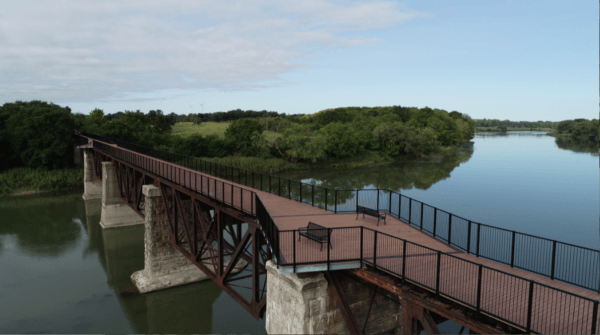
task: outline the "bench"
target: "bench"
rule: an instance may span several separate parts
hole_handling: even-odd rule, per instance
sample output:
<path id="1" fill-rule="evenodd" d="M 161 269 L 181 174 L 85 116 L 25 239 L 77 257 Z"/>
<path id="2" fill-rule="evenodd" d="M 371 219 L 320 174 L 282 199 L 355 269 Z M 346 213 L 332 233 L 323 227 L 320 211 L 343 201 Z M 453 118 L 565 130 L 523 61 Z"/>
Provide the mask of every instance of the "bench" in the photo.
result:
<path id="1" fill-rule="evenodd" d="M 370 216 L 377 217 L 378 219 L 377 226 L 378 226 L 380 218 L 384 220 L 384 224 L 386 224 L 386 213 L 384 212 L 378 212 L 377 210 L 369 208 L 362 206 L 357 206 L 357 215 L 356 220 L 361 212 L 363 215 L 363 219 L 365 214 Z"/>
<path id="2" fill-rule="evenodd" d="M 322 250 L 323 243 L 326 243 L 332 248 L 330 241 L 331 230 L 319 225 L 312 222 L 309 222 L 306 228 L 302 227 L 298 229 L 299 231 L 299 241 L 301 236 L 305 237 L 320 243 L 321 245 L 321 252 Z"/>

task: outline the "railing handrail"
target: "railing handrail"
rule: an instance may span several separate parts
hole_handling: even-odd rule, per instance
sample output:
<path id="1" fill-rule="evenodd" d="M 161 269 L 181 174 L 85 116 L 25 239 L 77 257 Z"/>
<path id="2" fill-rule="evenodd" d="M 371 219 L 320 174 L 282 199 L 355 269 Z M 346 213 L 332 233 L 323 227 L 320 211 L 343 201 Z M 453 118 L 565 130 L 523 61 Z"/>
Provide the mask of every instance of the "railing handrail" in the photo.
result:
<path id="1" fill-rule="evenodd" d="M 346 229 L 365 230 L 373 232 L 374 236 L 383 235 L 401 241 L 406 245 L 413 245 L 430 251 L 434 254 L 443 255 L 447 257 L 485 269 L 527 282 L 531 285 L 536 285 L 577 298 L 582 299 L 590 303 L 592 310 L 597 309 L 598 300 L 586 297 L 576 293 L 571 292 L 544 284 L 534 280 L 510 273 L 456 256 L 447 252 L 441 251 L 395 236 L 384 233 L 374 229 L 362 226 L 351 226 L 347 227 L 335 227 L 326 229 L 331 230 L 333 235 L 334 231 L 340 231 Z M 457 299 L 471 308 L 476 307 L 469 302 L 463 301 L 460 298 L 449 293 L 440 292 L 440 285 L 438 280 L 435 288 L 420 282 L 418 278 L 412 279 L 406 275 L 397 273 L 391 269 L 387 269 L 385 265 L 378 265 L 375 255 L 369 257 L 363 255 L 362 249 L 359 258 L 361 264 L 369 264 L 375 268 L 382 268 L 393 275 L 403 280 L 408 280 L 418 285 L 429 289 L 433 289 L 442 294 L 453 299 Z M 296 267 L 300 265 L 321 263 L 325 263 L 329 264 L 334 263 L 346 262 L 358 259 L 355 257 L 337 257 L 332 260 L 327 252 L 327 260 L 322 260 L 314 262 L 298 262 L 293 257 L 293 263 L 287 262 L 283 265 L 293 268 L 295 273 Z M 491 311 L 485 311 L 485 313 L 490 314 L 513 325 L 520 327 L 528 328 L 527 332 L 536 330 L 532 328 L 530 322 L 532 315 L 532 307 L 534 306 L 533 295 L 530 293 L 527 301 L 528 307 L 528 325 L 519 324 L 514 321 L 509 320 Z M 596 314 L 591 314 L 592 329 L 592 333 L 597 333 L 598 329 L 596 328 L 597 318 Z M 299 234 L 302 230 L 296 229 L 280 231 L 280 234 L 289 233 Z M 489 285 L 484 282 L 479 282 L 477 290 L 481 290 L 484 285 Z M 439 276 L 440 268 L 438 263 L 437 269 L 429 268 Z M 479 295 L 476 302 L 478 307 L 483 298 Z M 402 263 L 404 265 L 406 261 L 406 253 L 402 253 L 403 260 Z M 377 249 L 376 244 L 377 239 L 374 237 L 369 238 L 374 240 L 374 248 Z M 361 232 L 361 239 L 366 239 Z M 363 241 L 361 241 L 361 249 L 363 245 Z M 539 311 L 536 315 L 539 319 Z"/>
<path id="2" fill-rule="evenodd" d="M 600 251 L 585 247 L 579 246 L 569 243 L 550 239 L 516 231 L 484 224 L 467 219 L 424 203 L 420 201 L 389 189 L 375 189 L 353 190 L 342 190 L 332 189 L 312 184 L 303 183 L 303 182 L 280 177 L 275 175 L 261 173 L 253 170 L 245 169 L 202 159 L 170 152 L 141 145 L 126 142 L 121 140 L 117 140 L 117 145 L 127 148 L 134 151 L 151 150 L 169 155 L 173 155 L 206 163 L 216 166 L 220 170 L 224 167 L 227 171 L 230 167 L 233 174 L 234 169 L 238 171 L 245 171 L 255 173 L 259 175 L 269 176 L 269 181 L 273 177 L 280 180 L 278 184 L 280 188 L 281 185 L 281 179 L 286 180 L 290 183 L 293 182 L 300 185 L 300 190 L 302 190 L 302 185 L 327 191 L 329 190 L 336 194 L 337 198 L 337 192 L 356 192 L 358 197 L 358 192 L 376 191 L 379 198 L 379 192 L 389 193 L 390 205 L 393 193 L 394 194 L 398 195 L 400 201 L 404 198 L 411 202 L 415 202 L 433 209 L 447 214 L 450 220 L 453 217 L 461 219 L 469 223 L 469 225 L 473 224 L 477 225 L 478 233 L 481 227 L 485 227 L 511 233 L 515 236 L 525 236 L 558 244 L 571 247 L 577 250 L 585 250 L 593 253 L 592 257 L 597 254 L 599 254 L 595 257 L 600 257 Z M 476 257 L 482 257 L 505 264 L 510 264 L 500 258 L 482 255 L 478 252 L 472 252 L 469 245 L 465 248 L 451 241 L 449 236 L 448 241 L 433 232 L 433 237 L 452 244 L 466 251 L 467 253 L 476 255 Z M 552 279 L 557 279 L 554 275 L 554 264 L 552 264 L 552 270 L 550 274 L 542 273 L 532 268 L 527 268 L 519 267 L 519 268 L 548 277 Z M 572 284 L 600 292 L 600 283 L 595 287 L 588 286 L 570 281 L 559 279 Z M 392 216 L 396 217 L 391 207 L 379 210 L 388 212 Z M 333 208 L 327 208 L 327 197 L 325 200 L 325 210 L 332 211 Z M 410 213 L 409 211 L 408 225 L 414 224 L 411 220 Z M 225 175 L 218 178 L 229 180 L 229 176 Z M 401 213 L 399 207 L 397 217 L 401 220 Z M 512 257 L 514 260 L 514 242 L 512 245 Z M 211 175 L 213 171 L 203 171 L 203 173 Z M 273 190 L 269 188 L 268 192 L 273 194 Z M 511 260 L 510 267 L 515 266 Z M 452 236 L 456 239 L 456 233 Z M 423 230 L 422 224 L 420 229 Z M 466 239 L 470 239 L 469 235 Z M 554 257 L 552 262 L 555 262 Z M 313 201 L 314 199 L 314 192 L 313 194 Z M 297 201 L 297 199 L 291 199 Z M 262 185 L 260 189 L 262 190 Z"/>
<path id="3" fill-rule="evenodd" d="M 426 249 L 438 254 L 438 267 L 437 272 L 439 277 L 439 255 L 443 255 L 451 257 L 458 260 L 462 262 L 466 262 L 477 266 L 481 269 L 485 268 L 490 270 L 508 275 L 512 277 L 517 278 L 530 283 L 531 287 L 535 284 L 573 296 L 586 300 L 593 303 L 594 309 L 597 310 L 598 306 L 597 307 L 598 302 L 592 299 L 573 293 L 556 288 L 516 275 L 484 265 L 480 263 L 476 263 L 472 261 L 453 255 L 449 253 L 438 250 L 409 241 L 395 236 L 380 232 L 377 230 L 362 226 L 355 226 L 351 227 L 347 227 L 325 228 L 329 230 L 352 229 L 361 229 L 361 231 L 365 229 L 374 233 L 374 237 L 378 234 L 382 234 L 391 238 L 398 240 L 403 241 L 405 247 L 407 243 Z M 252 215 L 256 217 L 258 214 L 258 207 L 260 201 L 261 210 L 265 210 L 264 211 L 268 218 L 273 224 L 275 231 L 271 231 L 267 226 L 267 222 L 261 222 L 261 220 L 257 220 L 263 229 L 269 229 L 268 233 L 265 235 L 266 239 L 271 245 L 275 251 L 278 267 L 280 264 L 280 254 L 281 250 L 279 247 L 280 235 L 283 233 L 292 231 L 293 232 L 299 232 L 299 229 L 291 230 L 280 231 L 272 217 L 258 196 L 255 191 L 250 191 L 256 201 L 255 202 L 256 208 L 251 208 Z M 529 321 L 531 317 L 532 294 L 530 292 L 528 301 L 529 311 L 527 329 L 531 330 L 530 326 Z M 595 313 L 592 317 L 592 321 L 593 323 L 592 328 L 594 332 L 598 330 L 595 329 L 596 316 Z M 361 254 L 360 262 L 364 264 L 367 261 L 365 257 L 362 257 L 362 249 Z M 416 279 L 412 279 L 406 278 L 406 276 L 402 274 L 401 278 L 416 282 Z M 346 259 L 337 259 L 332 262 L 337 262 L 350 260 L 350 258 Z M 112 150 L 122 150 L 121 148 L 110 146 L 109 148 Z M 375 255 L 373 258 L 373 266 L 377 267 Z M 275 237 L 270 235 L 275 232 L 276 240 L 271 241 L 270 239 Z M 495 315 L 506 321 L 515 324 L 515 323 L 509 320 L 503 319 L 500 315 Z M 439 292 L 439 280 L 436 284 L 437 286 L 436 290 Z M 295 257 L 293 266 L 295 272 L 296 263 Z M 327 253 L 328 257 L 327 264 L 331 262 L 329 258 L 329 252 Z M 119 141 L 118 145 L 127 143 L 127 142 Z M 234 185 L 220 181 L 221 183 L 229 185 L 234 186 Z M 441 293 L 447 296 L 452 297 L 452 295 L 445 293 Z M 97 141 L 93 140 L 94 148 Z M 225 197 L 223 193 L 223 201 L 225 204 Z M 479 305 L 480 298 L 478 295 L 478 307 Z M 387 210 L 393 215 L 391 212 L 391 207 Z M 407 255 L 403 253 L 404 260 Z M 481 284 L 477 284 L 479 285 L 478 289 L 481 289 Z M 207 177 L 209 180 L 212 179 L 217 180 L 213 178 Z M 425 284 L 420 284 L 424 286 L 429 287 Z M 391 193 L 390 195 L 390 204 L 391 202 Z M 446 212 L 450 215 L 454 215 L 453 214 Z M 240 207 L 244 204 L 240 203 Z M 400 217 L 400 209 L 398 215 Z M 514 234 L 519 233 L 513 231 Z M 556 241 L 555 242 L 561 243 L 563 242 Z M 522 327 L 525 325 L 517 325 Z M 395 193 L 400 196 L 402 196 L 398 193 Z M 465 220 L 470 222 L 472 221 L 467 220 L 463 218 Z M 128 143 L 126 145 L 133 145 Z M 425 203 L 419 202 L 423 205 Z M 472 306 L 468 303 L 465 304 Z M 174 154 L 173 152 L 168 154 Z M 233 206 L 233 200 L 231 205 Z M 495 226 L 490 228 L 496 228 Z M 183 156 L 176 154 L 174 155 Z M 158 149 L 150 148 L 156 150 Z M 456 298 L 460 300 L 457 296 Z M 496 314 L 492 313 L 490 313 L 494 315 Z M 178 165 L 173 163 L 171 164 Z M 376 190 L 379 192 L 379 189 Z M 356 190 L 357 192 L 360 190 Z M 591 249 L 589 250 L 595 251 Z M 375 242 L 376 244 L 376 237 Z M 358 201 L 357 204 L 358 207 Z M 362 240 L 361 243 L 362 246 Z"/>

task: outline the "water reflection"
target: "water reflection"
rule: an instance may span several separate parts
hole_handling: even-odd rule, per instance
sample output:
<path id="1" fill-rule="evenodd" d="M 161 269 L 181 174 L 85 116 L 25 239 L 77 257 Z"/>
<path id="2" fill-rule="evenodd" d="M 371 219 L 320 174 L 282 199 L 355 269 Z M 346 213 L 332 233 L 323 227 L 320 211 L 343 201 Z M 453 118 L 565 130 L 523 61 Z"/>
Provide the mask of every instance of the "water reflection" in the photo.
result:
<path id="1" fill-rule="evenodd" d="M 227 294 L 223 294 L 219 287 L 211 281 L 200 282 L 142 295 L 136 292 L 130 278 L 132 273 L 144 268 L 144 227 L 136 226 L 104 230 L 99 226 L 101 201 L 83 201 L 80 192 L 66 195 L 3 199 L 0 203 L 0 268 L 4 270 L 0 279 L 0 333 L 220 333 L 265 332 L 263 320 L 255 320 Z"/>
<path id="2" fill-rule="evenodd" d="M 302 181 L 304 183 L 313 184 L 326 188 L 342 190 L 367 189 L 375 188 L 396 190 L 413 188 L 426 190 L 436 183 L 449 177 L 451 172 L 457 167 L 471 158 L 473 154 L 473 143 L 469 142 L 464 144 L 456 154 L 441 157 L 428 161 L 402 161 L 374 168 L 370 166 L 344 170 L 343 174 L 338 170 L 311 171 L 296 173 L 282 174 L 281 177 Z M 315 203 L 323 202 L 318 192 L 315 196 Z M 287 183 L 283 182 L 281 187 L 287 189 Z M 346 199 L 338 199 L 338 202 L 344 203 Z M 282 194 L 287 194 L 287 191 L 282 191 Z"/>
<path id="3" fill-rule="evenodd" d="M 556 138 L 555 143 L 559 149 L 566 150 L 579 153 L 590 153 L 592 156 L 599 157 L 600 144 L 596 142 L 593 142 L 587 139 L 582 139 L 560 138 Z"/>
<path id="4" fill-rule="evenodd" d="M 2 224 L 0 224 L 0 235 L 14 235 L 19 248 L 31 255 L 42 258 L 59 256 L 74 247 L 80 236 L 80 226 L 74 219 L 84 211 L 82 202 L 76 202 L 73 196 L 58 196 L 54 197 L 42 196 L 35 196 L 24 198 L 12 198 L 0 200 L 0 210 L 2 214 Z"/>

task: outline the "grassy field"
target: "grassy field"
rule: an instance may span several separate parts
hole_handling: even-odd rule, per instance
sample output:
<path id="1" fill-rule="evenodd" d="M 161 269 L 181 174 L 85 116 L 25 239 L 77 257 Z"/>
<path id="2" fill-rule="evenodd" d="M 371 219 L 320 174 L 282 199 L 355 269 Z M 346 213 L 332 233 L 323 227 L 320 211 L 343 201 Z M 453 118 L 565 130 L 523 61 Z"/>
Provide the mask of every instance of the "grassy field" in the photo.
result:
<path id="1" fill-rule="evenodd" d="M 214 134 L 224 139 L 224 135 L 227 128 L 231 123 L 227 122 L 204 122 L 199 125 L 197 125 L 191 122 L 179 122 L 174 125 L 172 133 L 173 135 L 180 136 L 185 138 L 195 134 L 200 134 L 203 136 Z M 265 131 L 266 137 L 270 142 L 274 142 L 276 137 L 280 136 L 280 134 L 275 132 L 269 131 Z"/>
<path id="2" fill-rule="evenodd" d="M 174 125 L 172 129 L 172 134 L 178 136 L 184 137 L 188 137 L 195 134 L 201 134 L 202 136 L 206 136 L 214 134 L 223 139 L 226 130 L 230 124 L 229 122 L 202 122 L 199 126 L 191 122 L 179 122 Z"/>

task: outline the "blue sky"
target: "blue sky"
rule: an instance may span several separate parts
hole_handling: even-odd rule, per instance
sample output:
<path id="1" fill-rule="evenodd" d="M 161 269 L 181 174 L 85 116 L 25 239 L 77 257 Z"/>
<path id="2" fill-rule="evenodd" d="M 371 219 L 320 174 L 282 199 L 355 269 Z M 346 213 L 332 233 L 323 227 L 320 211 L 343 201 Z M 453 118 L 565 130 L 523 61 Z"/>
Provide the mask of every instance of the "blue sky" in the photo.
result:
<path id="1" fill-rule="evenodd" d="M 181 114 L 239 109 L 265 110 L 291 114 L 311 114 L 326 108 L 353 106 L 426 106 L 469 114 L 473 119 L 486 118 L 557 121 L 575 118 L 598 118 L 598 14 L 598 1 L 425 1 L 350 1 L 328 0 L 284 1 L 105 1 L 94 3 L 63 1 L 25 0 L 4 2 L 0 18 L 0 104 L 22 100 L 42 100 L 68 106 L 75 112 L 88 113 L 97 106 L 109 114 L 119 111 L 160 109 Z"/>

